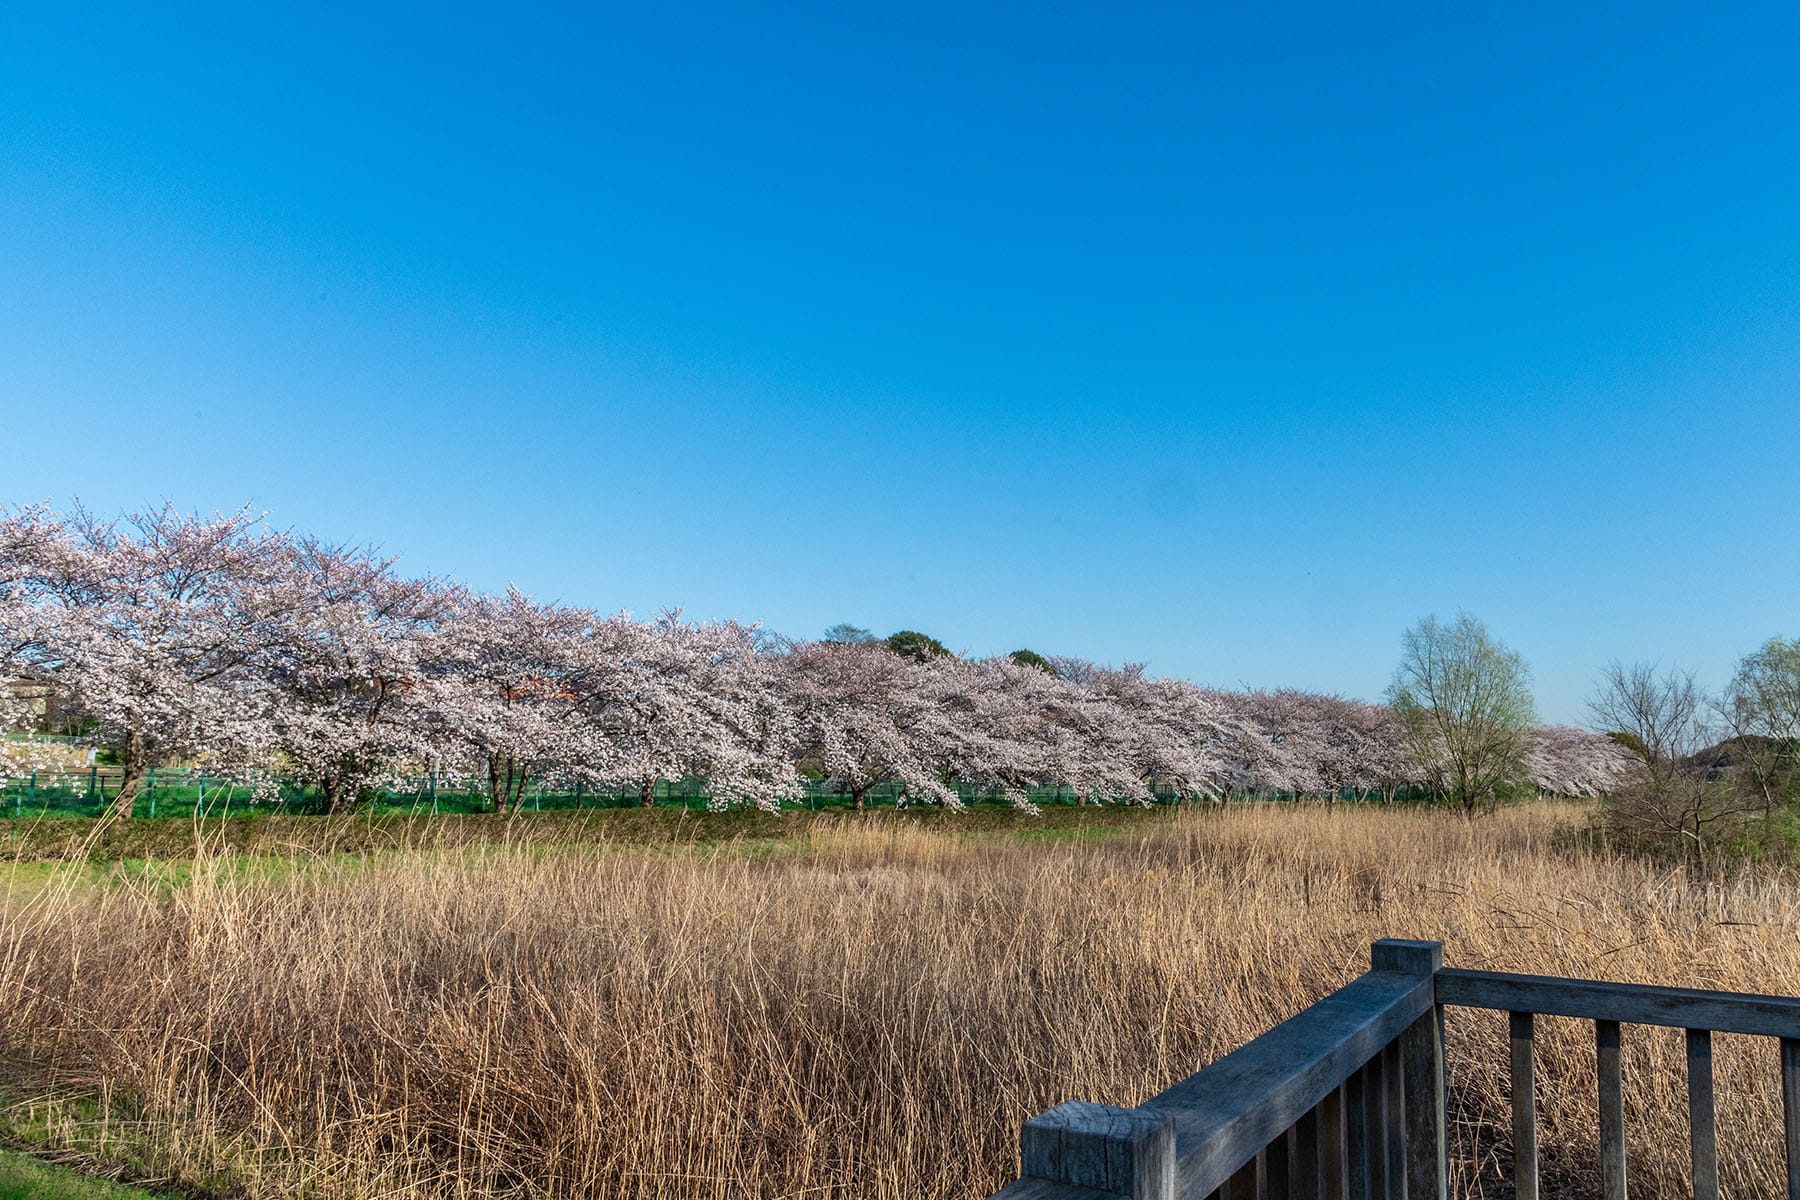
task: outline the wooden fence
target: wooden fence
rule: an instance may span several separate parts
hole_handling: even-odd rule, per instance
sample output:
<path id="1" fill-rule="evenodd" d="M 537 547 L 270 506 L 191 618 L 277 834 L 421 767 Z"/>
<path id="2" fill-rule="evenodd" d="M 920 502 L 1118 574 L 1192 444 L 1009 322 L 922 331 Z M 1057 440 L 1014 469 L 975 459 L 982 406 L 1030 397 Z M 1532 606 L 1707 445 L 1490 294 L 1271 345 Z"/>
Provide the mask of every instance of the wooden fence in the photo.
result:
<path id="1" fill-rule="evenodd" d="M 1800 1200 L 1800 999 L 1443 968 L 1440 943 L 1386 940 L 1374 943 L 1369 972 L 1267 1033 L 1134 1109 L 1070 1101 L 1025 1122 L 1021 1137 L 1021 1177 L 994 1196 L 1002 1200 L 1447 1200 L 1446 1108 L 1442 1012 L 1449 1005 L 1509 1012 L 1513 1111 L 1514 1187 L 1517 1200 L 1539 1200 L 1533 1019 L 1539 1014 L 1592 1020 L 1595 1025 L 1601 1170 L 1605 1200 L 1626 1200 L 1627 1167 L 1621 1092 L 1622 1025 L 1647 1024 L 1686 1029 L 1693 1197 L 1718 1200 L 1711 1034 L 1718 1031 L 1778 1038 L 1787 1150 L 1787 1197 Z"/>

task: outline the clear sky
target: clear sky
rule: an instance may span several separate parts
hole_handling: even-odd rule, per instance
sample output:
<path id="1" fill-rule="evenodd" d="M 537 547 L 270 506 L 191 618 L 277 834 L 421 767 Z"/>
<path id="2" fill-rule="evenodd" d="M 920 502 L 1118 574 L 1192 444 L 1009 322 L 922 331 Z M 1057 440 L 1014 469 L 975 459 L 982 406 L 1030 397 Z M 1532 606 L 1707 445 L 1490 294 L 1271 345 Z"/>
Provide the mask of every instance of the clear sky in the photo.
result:
<path id="1" fill-rule="evenodd" d="M 1217 684 L 1291 684 L 1373 698 L 1388 682 L 1404 627 L 1427 612 L 1473 611 L 1532 663 L 1545 716 L 1579 719 L 1596 670 L 1613 656 L 1688 664 L 1717 686 L 1739 654 L 1800 625 L 1800 16 L 1796 6 L 1545 6 L 997 5 L 607 5 L 5 5 L 0 21 L 0 499 L 272 510 L 278 523 L 385 545 L 407 568 L 599 607 L 752 618 L 803 636 L 836 622 L 930 631 L 957 650 L 1069 652 Z"/>

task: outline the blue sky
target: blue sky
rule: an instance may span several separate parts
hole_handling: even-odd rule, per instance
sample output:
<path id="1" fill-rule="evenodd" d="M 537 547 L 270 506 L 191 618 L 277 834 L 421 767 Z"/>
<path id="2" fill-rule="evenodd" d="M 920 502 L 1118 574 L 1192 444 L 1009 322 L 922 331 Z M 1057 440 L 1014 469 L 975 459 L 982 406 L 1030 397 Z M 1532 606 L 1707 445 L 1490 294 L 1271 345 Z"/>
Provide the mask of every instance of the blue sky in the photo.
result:
<path id="1" fill-rule="evenodd" d="M 284 523 L 388 547 L 410 568 L 600 607 L 744 617 L 807 636 L 834 622 L 924 629 L 974 654 L 1031 645 L 1226 685 L 1284 683 L 1373 697 L 1385 686 L 1410 621 L 1467 608 L 1528 658 L 1547 718 L 1579 719 L 1596 670 L 1613 656 L 1692 665 L 1713 685 L 1766 636 L 1800 633 L 1800 9 L 1511 6 L 1453 15 L 1441 6 L 769 6 L 94 6 L 71 3 L 0 11 L 0 499 L 215 509 L 253 501 Z"/>

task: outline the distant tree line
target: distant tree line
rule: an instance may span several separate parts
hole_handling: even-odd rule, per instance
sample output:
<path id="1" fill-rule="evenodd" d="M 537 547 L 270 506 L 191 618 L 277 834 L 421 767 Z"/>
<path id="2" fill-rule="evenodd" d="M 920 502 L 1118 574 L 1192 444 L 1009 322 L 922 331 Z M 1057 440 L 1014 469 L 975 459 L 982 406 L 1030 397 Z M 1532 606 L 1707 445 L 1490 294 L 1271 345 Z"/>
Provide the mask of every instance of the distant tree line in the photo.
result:
<path id="1" fill-rule="evenodd" d="M 991 659 L 970 658 L 913 629 L 882 638 L 850 625 L 833 626 L 819 641 L 790 640 L 735 621 L 691 621 L 672 611 L 647 620 L 535 600 L 514 589 L 487 595 L 442 578 L 405 576 L 376 551 L 269 528 L 248 511 L 202 518 L 167 508 L 115 520 L 33 506 L 0 511 L 0 682 L 56 689 L 82 737 L 116 755 L 124 780 L 113 807 L 129 816 L 145 773 L 159 761 L 199 762 L 254 787 L 278 774 L 316 789 L 329 811 L 365 801 L 399 773 L 481 781 L 495 810 L 518 810 L 530 782 L 632 791 L 651 804 L 658 781 L 703 777 L 715 805 L 780 806 L 808 775 L 836 780 L 857 806 L 880 784 L 912 802 L 959 806 L 959 787 L 993 790 L 1023 805 L 1028 789 L 1061 785 L 1092 801 L 1149 802 L 1153 788 L 1189 800 L 1242 793 L 1382 797 L 1417 788 L 1473 809 L 1515 789 L 1594 795 L 1626 780 L 1634 755 L 1614 740 L 1567 727 L 1538 727 L 1525 700 L 1488 712 L 1490 695 L 1456 675 L 1432 639 L 1483 655 L 1485 629 L 1423 623 L 1406 644 L 1422 671 L 1402 671 L 1385 705 L 1296 690 L 1224 690 L 1025 649 Z M 0 774 L 30 767 L 31 743 L 7 742 Z M 0 689 L 0 723 L 20 720 L 18 688 Z"/>
<path id="2" fill-rule="evenodd" d="M 1627 844 L 1673 851 L 1700 862 L 1722 855 L 1790 848 L 1794 839 L 1793 819 L 1800 810 L 1800 641 L 1777 636 L 1742 659 L 1721 693 L 1708 693 L 1690 670 L 1614 662 L 1604 671 L 1591 707 L 1591 721 L 1631 754 L 1634 769 L 1611 790 L 1606 812 L 1611 833 Z"/>

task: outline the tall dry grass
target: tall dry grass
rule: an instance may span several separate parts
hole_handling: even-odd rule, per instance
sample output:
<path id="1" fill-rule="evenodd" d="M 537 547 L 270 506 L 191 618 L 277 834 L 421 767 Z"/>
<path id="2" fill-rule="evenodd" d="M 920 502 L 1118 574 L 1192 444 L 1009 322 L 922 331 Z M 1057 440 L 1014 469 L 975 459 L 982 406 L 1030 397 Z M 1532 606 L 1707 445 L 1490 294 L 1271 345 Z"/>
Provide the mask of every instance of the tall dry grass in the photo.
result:
<path id="1" fill-rule="evenodd" d="M 1707 880 L 1558 847 L 1563 810 L 1540 807 L 1473 822 L 1430 813 L 1255 806 L 1191 813 L 1113 841 L 1054 844 L 966 839 L 881 818 L 815 832 L 803 854 L 500 847 L 438 854 L 403 852 L 345 867 L 257 876 L 203 861 L 181 886 L 72 886 L 9 894 L 0 931 L 0 1044 L 11 1065 L 15 1123 L 30 1115 L 42 1139 L 104 1158 L 131 1155 L 141 1173 L 225 1183 L 245 1196 L 980 1197 L 1012 1175 L 1019 1121 L 1067 1097 L 1134 1103 L 1249 1039 L 1361 972 L 1375 936 L 1439 937 L 1451 964 L 1788 993 L 1800 993 L 1800 907 L 1789 883 L 1749 877 Z M 1630 1028 L 1626 1071 L 1634 1196 L 1685 1195 L 1685 1122 L 1679 1034 Z M 1784 1190 L 1773 1045 L 1725 1037 L 1717 1047 L 1724 1171 L 1729 1195 L 1761 1198 Z M 1595 1150 L 1591 1026 L 1542 1018 L 1542 1134 L 1550 1195 L 1589 1191 Z M 1505 1057 L 1497 1018 L 1459 1012 L 1450 1022 L 1459 1194 L 1473 1195 L 1505 1164 Z M 74 1093 L 103 1097 L 99 1111 L 49 1100 Z"/>

